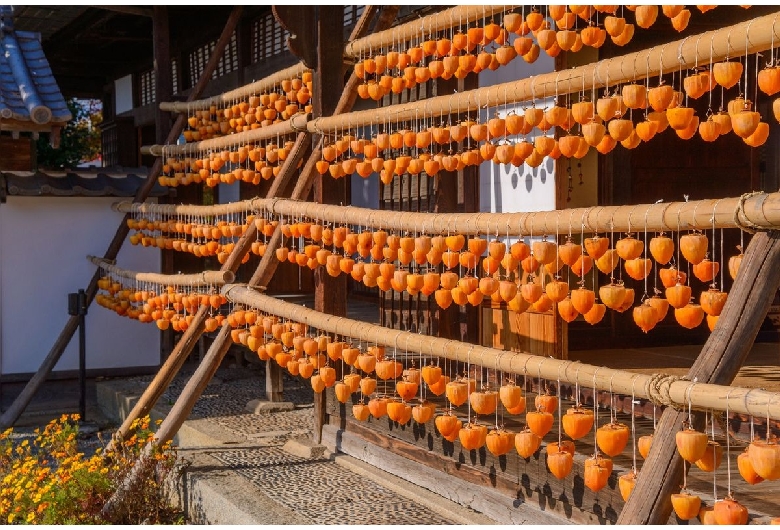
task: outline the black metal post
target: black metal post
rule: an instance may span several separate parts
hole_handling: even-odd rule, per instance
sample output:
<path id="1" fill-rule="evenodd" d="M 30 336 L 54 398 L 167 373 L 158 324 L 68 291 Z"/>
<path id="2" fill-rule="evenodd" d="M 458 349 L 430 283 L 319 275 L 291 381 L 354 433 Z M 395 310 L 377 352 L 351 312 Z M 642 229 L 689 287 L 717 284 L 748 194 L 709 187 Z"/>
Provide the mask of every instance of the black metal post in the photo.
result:
<path id="1" fill-rule="evenodd" d="M 87 313 L 87 303 L 86 294 L 84 289 L 80 289 L 78 293 L 79 338 L 79 388 L 80 392 L 79 403 L 79 410 L 82 423 L 86 418 L 86 353 L 85 349 L 86 345 L 85 330 L 85 317 Z"/>
<path id="2" fill-rule="evenodd" d="M 70 293 L 68 296 L 68 313 L 72 316 L 78 316 L 79 344 L 79 373 L 78 378 L 80 395 L 79 398 L 79 411 L 82 421 L 85 421 L 86 405 L 86 358 L 85 317 L 87 313 L 87 297 L 84 289 L 80 289 L 77 293 Z"/>

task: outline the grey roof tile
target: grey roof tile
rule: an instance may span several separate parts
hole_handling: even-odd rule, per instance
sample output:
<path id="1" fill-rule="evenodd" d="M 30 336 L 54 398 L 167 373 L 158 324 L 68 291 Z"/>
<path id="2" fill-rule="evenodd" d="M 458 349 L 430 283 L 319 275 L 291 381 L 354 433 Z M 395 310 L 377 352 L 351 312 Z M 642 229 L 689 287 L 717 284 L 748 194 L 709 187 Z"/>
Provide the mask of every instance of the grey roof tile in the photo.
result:
<path id="1" fill-rule="evenodd" d="M 79 168 L 60 171 L 10 171 L 0 172 L 0 183 L 4 189 L 0 190 L 0 195 L 13 196 L 99 196 L 133 197 L 139 187 L 143 185 L 148 175 L 148 168 L 115 168 Z M 159 197 L 169 195 L 171 189 L 155 184 L 151 196 Z"/>
<path id="2" fill-rule="evenodd" d="M 70 120 L 72 116 L 60 91 L 41 46 L 39 33 L 16 31 L 13 26 L 12 11 L 9 6 L 0 6 L 0 118 L 44 124 L 52 123 L 61 124 Z"/>

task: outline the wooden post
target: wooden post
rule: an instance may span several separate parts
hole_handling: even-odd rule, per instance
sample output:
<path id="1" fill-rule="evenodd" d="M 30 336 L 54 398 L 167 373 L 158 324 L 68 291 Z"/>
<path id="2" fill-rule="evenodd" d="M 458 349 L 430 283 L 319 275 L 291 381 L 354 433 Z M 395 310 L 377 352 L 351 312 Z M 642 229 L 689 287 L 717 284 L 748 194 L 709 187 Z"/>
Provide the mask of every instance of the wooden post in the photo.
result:
<path id="1" fill-rule="evenodd" d="M 230 327 L 226 322 L 222 327 L 212 346 L 183 390 L 170 412 L 160 426 L 156 434 L 157 440 L 172 440 L 181 425 L 179 418 L 185 418 L 189 416 L 196 401 L 212 378 L 232 343 L 229 339 Z M 111 513 L 115 505 L 125 493 L 139 479 L 139 470 L 143 468 L 142 462 L 152 456 L 153 446 L 150 442 L 144 449 L 138 461 L 126 478 L 102 509 L 103 515 Z"/>
<path id="2" fill-rule="evenodd" d="M 21 415 L 39 388 L 54 368 L 71 339 L 77 327 L 78 317 L 71 317 L 66 324 L 38 370 L 6 412 L 0 418 L 0 430 L 12 426 Z M 198 98 L 207 84 L 232 34 L 233 29 L 240 18 L 243 6 L 235 6 L 229 17 L 222 35 L 198 83 L 193 89 L 188 99 L 193 100 Z M 115 259 L 129 232 L 127 221 L 130 216 L 125 214 L 103 258 L 110 260 Z M 134 197 L 134 202 L 143 202 L 149 195 L 155 184 L 162 168 L 162 161 L 159 157 L 155 162 L 146 180 Z M 186 115 L 179 115 L 165 142 L 173 145 L 179 137 L 186 122 Z M 91 304 L 97 292 L 97 283 L 100 277 L 99 271 L 95 272 L 86 290 L 87 305 Z"/>
<path id="3" fill-rule="evenodd" d="M 152 7 L 154 15 L 152 19 L 153 31 L 153 45 L 156 95 L 155 102 L 169 101 L 173 94 L 173 77 L 171 65 L 170 32 L 167 6 L 156 5 Z M 155 111 L 156 143 L 165 143 L 166 135 L 171 129 L 171 118 L 170 113 L 163 111 L 158 105 Z M 160 365 L 173 350 L 175 343 L 174 330 L 170 328 L 160 333 Z M 161 273 L 166 274 L 174 274 L 174 251 L 170 249 L 161 249 Z"/>
<path id="4" fill-rule="evenodd" d="M 314 73 L 313 116 L 317 117 L 332 115 L 336 109 L 343 86 L 343 7 L 321 5 L 317 22 L 317 67 Z M 321 312 L 341 316 L 346 316 L 347 276 L 343 275 L 333 278 L 320 266 L 314 273 L 315 289 L 315 309 Z M 348 204 L 346 179 L 335 179 L 318 174 L 314 187 L 315 201 L 322 204 Z M 313 436 L 315 444 L 321 442 L 322 428 L 326 421 L 326 394 L 323 392 L 314 394 L 314 421 Z"/>
<path id="5" fill-rule="evenodd" d="M 748 355 L 780 283 L 780 231 L 755 233 L 749 244 L 726 304 L 716 326 L 691 369 L 688 376 L 692 381 L 724 385 L 731 383 Z M 643 465 L 634 490 L 618 518 L 617 524 L 665 524 L 672 513 L 671 494 L 679 491 L 682 480 L 682 460 L 676 449 L 675 435 L 687 417 L 687 412 L 666 408 L 658 424 L 650 453 Z M 695 414 L 693 427 L 701 430 L 704 423 L 703 414 Z"/>
<path id="6" fill-rule="evenodd" d="M 173 87 L 171 64 L 168 7 L 163 5 L 153 5 L 154 16 L 152 20 L 153 28 L 153 44 L 156 97 L 156 102 L 168 101 L 172 99 Z M 155 112 L 156 142 L 161 143 L 165 142 L 166 135 L 171 129 L 170 114 L 160 109 L 158 104 Z"/>
<path id="7" fill-rule="evenodd" d="M 282 371 L 280 365 L 272 359 L 266 360 L 266 399 L 270 402 L 279 402 L 283 401 L 283 386 Z"/>

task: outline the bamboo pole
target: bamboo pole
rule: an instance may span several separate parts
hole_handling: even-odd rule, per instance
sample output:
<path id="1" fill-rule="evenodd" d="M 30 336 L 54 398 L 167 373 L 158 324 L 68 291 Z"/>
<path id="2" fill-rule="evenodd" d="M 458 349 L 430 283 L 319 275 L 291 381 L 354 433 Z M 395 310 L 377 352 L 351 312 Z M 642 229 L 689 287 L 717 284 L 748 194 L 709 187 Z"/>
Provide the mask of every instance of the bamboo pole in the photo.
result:
<path id="1" fill-rule="evenodd" d="M 680 230 L 701 229 L 722 228 L 746 227 L 753 230 L 780 228 L 780 192 L 768 193 L 750 193 L 739 197 L 693 201 L 633 205 L 605 206 L 536 212 L 504 213 L 445 213 L 441 214 L 377 210 L 347 206 L 326 205 L 289 199 L 253 199 L 227 205 L 206 206 L 141 204 L 124 201 L 112 205 L 117 211 L 138 214 L 169 215 L 194 215 L 207 216 L 246 212 L 261 212 L 288 218 L 306 218 L 330 223 L 359 225 L 365 229 L 380 229 L 430 234 L 460 233 L 465 235 L 492 234 L 515 236 L 576 232 L 597 233 L 613 230 L 618 232 L 657 231 L 675 232 Z"/>
<path id="2" fill-rule="evenodd" d="M 233 284 L 222 287 L 222 294 L 234 303 L 240 303 L 279 317 L 306 324 L 321 331 L 370 343 L 377 343 L 393 349 L 400 347 L 405 350 L 517 374 L 538 374 L 543 378 L 587 385 L 621 394 L 654 399 L 659 395 L 674 405 L 684 408 L 689 402 L 697 409 L 725 410 L 727 398 L 730 411 L 780 419 L 780 394 L 761 390 L 681 381 L 669 376 L 662 381 L 653 382 L 653 376 L 515 352 L 509 352 L 452 340 L 391 329 L 364 322 L 322 313 L 260 293 L 245 284 Z"/>
<path id="3" fill-rule="evenodd" d="M 774 26 L 780 11 L 728 27 L 691 36 L 673 42 L 563 71 L 542 74 L 518 81 L 513 81 L 451 95 L 434 97 L 424 100 L 350 113 L 346 116 L 322 117 L 306 125 L 312 133 L 330 133 L 377 123 L 400 122 L 427 117 L 436 117 L 457 112 L 473 111 L 486 106 L 490 107 L 580 92 L 587 94 L 593 90 L 607 86 L 612 86 L 638 79 L 643 85 L 645 78 L 709 63 L 711 55 L 714 63 L 728 57 L 734 58 L 770 49 L 779 38 L 775 33 Z"/>
<path id="4" fill-rule="evenodd" d="M 205 271 L 195 274 L 189 274 L 167 275 L 163 274 L 132 271 L 118 267 L 103 259 L 95 256 L 88 255 L 87 259 L 102 270 L 110 273 L 116 277 L 121 277 L 139 282 L 156 284 L 164 286 L 197 287 L 216 286 L 220 286 L 231 283 L 235 280 L 235 276 L 234 272 L 229 270 L 213 271 Z"/>
<path id="5" fill-rule="evenodd" d="M 207 110 L 212 106 L 221 108 L 227 105 L 231 105 L 235 102 L 252 96 L 269 92 L 278 88 L 282 81 L 299 77 L 305 72 L 310 70 L 302 63 L 298 63 L 268 76 L 262 79 L 215 96 L 191 102 L 162 102 L 159 106 L 161 110 L 180 113 L 190 113 L 194 111 Z"/>
<path id="6" fill-rule="evenodd" d="M 5 429 L 16 422 L 34 396 L 40 386 L 55 367 L 78 326 L 78 316 L 72 316 L 68 320 L 40 367 L 13 403 L 0 418 L 0 429 Z M 188 97 L 193 100 L 200 96 L 208 83 L 237 24 L 243 11 L 243 6 L 235 6 L 229 15 L 222 33 L 197 83 Z M 111 260 L 115 259 L 129 232 L 127 224 L 128 216 L 124 216 L 104 256 L 105 259 Z M 145 183 L 138 190 L 134 198 L 134 202 L 142 202 L 149 196 L 162 169 L 162 159 L 157 159 L 152 167 Z M 168 136 L 167 143 L 175 142 L 183 130 L 186 120 L 184 115 L 180 115 L 175 122 Z M 91 304 L 97 292 L 97 283 L 100 277 L 96 270 L 86 290 L 87 303 Z"/>
<path id="7" fill-rule="evenodd" d="M 345 48 L 345 55 L 354 58 L 360 58 L 372 51 L 377 53 L 382 49 L 404 43 L 413 39 L 436 38 L 435 34 L 442 30 L 454 27 L 465 26 L 475 21 L 482 20 L 486 21 L 496 14 L 508 11 L 520 6 L 510 5 L 461 5 L 408 22 L 387 30 L 375 33 L 369 36 L 350 42 Z"/>
<path id="8" fill-rule="evenodd" d="M 301 113 L 293 116 L 288 120 L 273 124 L 268 126 L 206 140 L 179 145 L 155 145 L 141 147 L 141 154 L 157 156 L 170 156 L 193 155 L 201 152 L 233 148 L 239 145 L 266 140 L 306 130 L 306 126 L 310 115 Z"/>

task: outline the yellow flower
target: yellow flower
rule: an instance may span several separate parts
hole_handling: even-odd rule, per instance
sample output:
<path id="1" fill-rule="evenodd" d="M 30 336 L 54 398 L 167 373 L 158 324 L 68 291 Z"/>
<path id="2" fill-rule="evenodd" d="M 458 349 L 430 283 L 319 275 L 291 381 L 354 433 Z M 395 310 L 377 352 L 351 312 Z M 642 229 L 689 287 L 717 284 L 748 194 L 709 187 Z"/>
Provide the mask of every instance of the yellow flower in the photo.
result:
<path id="1" fill-rule="evenodd" d="M 9 515 L 7 519 L 8 524 L 12 524 L 15 518 L 16 517 L 14 513 L 9 514 Z"/>
<path id="2" fill-rule="evenodd" d="M 26 518 L 26 522 L 29 523 L 31 523 L 35 518 L 35 513 L 33 512 L 29 512 Z"/>

